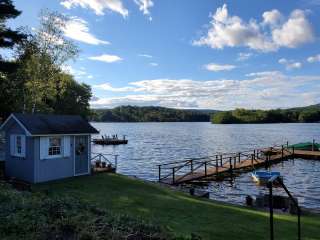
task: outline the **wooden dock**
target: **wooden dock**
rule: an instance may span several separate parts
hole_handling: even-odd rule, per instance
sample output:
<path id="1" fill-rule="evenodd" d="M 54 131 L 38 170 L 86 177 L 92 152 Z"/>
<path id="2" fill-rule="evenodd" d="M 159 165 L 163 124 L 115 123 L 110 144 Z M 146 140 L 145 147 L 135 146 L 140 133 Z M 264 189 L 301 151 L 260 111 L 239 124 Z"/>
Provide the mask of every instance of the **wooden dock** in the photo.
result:
<path id="1" fill-rule="evenodd" d="M 256 168 L 263 167 L 268 167 L 276 163 L 292 158 L 315 159 L 320 159 L 320 151 L 315 151 L 295 150 L 294 148 L 290 148 L 284 145 L 267 148 L 244 152 L 219 154 L 212 156 L 202 158 L 188 159 L 187 160 L 158 165 L 159 175 L 159 182 L 176 185 L 191 182 L 215 178 L 217 177 L 221 178 L 232 175 L 235 171 L 250 171 Z"/>

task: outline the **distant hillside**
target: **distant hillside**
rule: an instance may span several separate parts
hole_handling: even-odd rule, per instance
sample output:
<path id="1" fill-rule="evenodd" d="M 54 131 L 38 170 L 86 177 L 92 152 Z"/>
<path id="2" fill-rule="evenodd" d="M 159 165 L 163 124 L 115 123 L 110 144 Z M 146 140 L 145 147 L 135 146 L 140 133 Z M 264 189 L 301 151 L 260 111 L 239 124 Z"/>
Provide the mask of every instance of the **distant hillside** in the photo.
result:
<path id="1" fill-rule="evenodd" d="M 213 110 L 197 110 L 189 109 L 185 110 L 150 106 L 146 107 L 130 106 L 121 106 L 111 109 L 93 109 L 93 115 L 90 121 L 107 122 L 210 122 L 210 115 L 217 111 Z"/>
<path id="2" fill-rule="evenodd" d="M 311 105 L 311 106 L 286 109 L 262 110 L 257 110 L 235 109 L 237 110 L 219 112 L 212 115 L 211 122 L 217 124 L 247 123 L 284 123 L 307 122 L 320 122 L 320 104 Z"/>

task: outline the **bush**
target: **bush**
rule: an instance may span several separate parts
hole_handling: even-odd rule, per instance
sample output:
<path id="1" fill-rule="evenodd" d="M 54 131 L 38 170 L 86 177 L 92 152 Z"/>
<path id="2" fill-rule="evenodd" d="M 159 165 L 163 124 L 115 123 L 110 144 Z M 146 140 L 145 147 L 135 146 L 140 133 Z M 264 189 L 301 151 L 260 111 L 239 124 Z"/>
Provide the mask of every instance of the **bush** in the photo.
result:
<path id="1" fill-rule="evenodd" d="M 66 239 L 70 240 L 81 239 L 86 240 L 115 239 L 148 239 L 152 240 L 173 239 L 173 237 L 167 230 L 162 228 L 157 225 L 124 215 L 115 214 L 102 210 L 97 207 L 79 201 L 73 198 L 51 198 L 43 194 L 38 193 L 20 192 L 14 190 L 6 184 L 0 184 L 0 239 L 7 240 L 23 239 L 27 240 L 48 239 Z"/>

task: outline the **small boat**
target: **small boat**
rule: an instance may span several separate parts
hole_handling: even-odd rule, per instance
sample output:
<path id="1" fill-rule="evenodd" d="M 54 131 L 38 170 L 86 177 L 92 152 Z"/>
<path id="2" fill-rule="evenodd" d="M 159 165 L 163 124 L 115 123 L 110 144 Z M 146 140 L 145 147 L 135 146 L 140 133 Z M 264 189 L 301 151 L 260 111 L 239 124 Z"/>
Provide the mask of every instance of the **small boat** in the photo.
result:
<path id="1" fill-rule="evenodd" d="M 274 172 L 266 171 L 254 171 L 251 175 L 254 181 L 258 183 L 265 183 L 271 178 L 275 176 L 277 176 L 281 177 L 280 172 L 276 172 L 272 171 Z"/>

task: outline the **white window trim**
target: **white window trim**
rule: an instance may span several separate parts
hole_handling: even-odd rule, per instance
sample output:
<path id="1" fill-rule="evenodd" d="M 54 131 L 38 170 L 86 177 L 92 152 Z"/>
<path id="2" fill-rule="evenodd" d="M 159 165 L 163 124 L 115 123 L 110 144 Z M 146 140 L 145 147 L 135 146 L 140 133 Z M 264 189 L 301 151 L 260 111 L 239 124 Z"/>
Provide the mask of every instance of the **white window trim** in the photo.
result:
<path id="1" fill-rule="evenodd" d="M 13 148 L 14 150 L 12 154 L 11 155 L 11 156 L 23 158 L 25 157 L 25 149 L 22 149 L 25 147 L 26 143 L 25 141 L 26 141 L 25 135 L 21 134 L 12 134 L 13 138 L 14 138 L 14 142 L 13 145 L 14 144 Z M 17 145 L 16 147 L 17 141 L 17 137 L 20 137 L 21 141 L 21 151 L 19 154 L 17 151 Z M 9 143 L 12 144 L 11 142 Z M 24 144 L 23 142 L 24 140 Z"/>
<path id="2" fill-rule="evenodd" d="M 48 138 L 48 148 L 46 150 L 46 159 L 50 159 L 61 158 L 63 157 L 64 144 L 63 137 L 59 136 L 51 136 L 49 137 Z M 60 138 L 60 154 L 58 155 L 49 155 L 50 142 L 50 138 Z"/>

